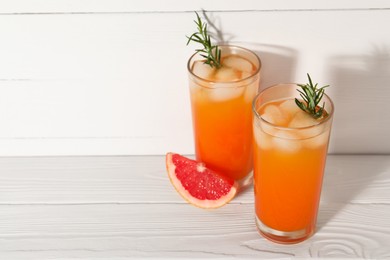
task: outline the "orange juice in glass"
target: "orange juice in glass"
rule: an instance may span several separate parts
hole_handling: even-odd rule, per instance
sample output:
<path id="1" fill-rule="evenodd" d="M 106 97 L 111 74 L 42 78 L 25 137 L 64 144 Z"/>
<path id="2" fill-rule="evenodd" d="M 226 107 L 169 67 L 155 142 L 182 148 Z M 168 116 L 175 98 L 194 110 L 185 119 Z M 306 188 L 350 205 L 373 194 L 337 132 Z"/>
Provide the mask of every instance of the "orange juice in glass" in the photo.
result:
<path id="1" fill-rule="evenodd" d="M 314 234 L 320 197 L 334 108 L 331 99 L 324 94 L 321 103 L 325 102 L 323 119 L 315 119 L 298 107 L 295 102 L 295 98 L 301 99 L 297 84 L 280 84 L 266 89 L 257 95 L 253 102 L 254 118 L 254 183 L 256 224 L 260 233 L 270 240 L 281 243 L 296 243 L 304 240 Z"/>
<path id="2" fill-rule="evenodd" d="M 257 93 L 259 84 L 261 63 L 256 54 L 244 48 L 233 46 L 218 46 L 222 54 L 220 68 L 213 68 L 204 63 L 204 59 L 198 52 L 190 58 L 188 62 L 189 81 L 192 113 L 196 159 L 206 164 L 207 167 L 236 180 L 242 186 L 251 182 L 253 163 L 253 155 L 252 112 L 251 103 Z"/>

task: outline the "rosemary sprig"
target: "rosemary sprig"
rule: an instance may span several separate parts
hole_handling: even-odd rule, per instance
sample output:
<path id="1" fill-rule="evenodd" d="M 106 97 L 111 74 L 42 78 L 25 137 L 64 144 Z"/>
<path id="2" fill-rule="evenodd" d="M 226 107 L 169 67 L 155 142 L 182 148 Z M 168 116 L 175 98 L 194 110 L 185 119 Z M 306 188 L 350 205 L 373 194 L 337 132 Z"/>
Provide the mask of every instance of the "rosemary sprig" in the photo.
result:
<path id="1" fill-rule="evenodd" d="M 218 47 L 217 45 L 213 45 L 211 44 L 210 35 L 208 34 L 207 27 L 207 23 L 203 23 L 197 12 L 195 12 L 196 16 L 197 16 L 197 20 L 193 21 L 195 22 L 197 26 L 198 32 L 193 33 L 190 37 L 186 36 L 188 38 L 187 45 L 192 41 L 199 43 L 204 47 L 200 49 L 196 49 L 197 54 L 198 53 L 202 53 L 200 54 L 204 59 L 205 57 L 205 62 L 203 63 L 210 65 L 211 67 L 220 68 L 221 66 L 221 61 L 220 63 L 221 55 L 221 51 Z"/>
<path id="2" fill-rule="evenodd" d="M 299 108 L 308 113 L 314 118 L 317 119 L 322 117 L 325 110 L 324 111 L 325 101 L 322 106 L 323 107 L 318 106 L 324 94 L 326 86 L 327 87 L 329 87 L 329 85 L 324 86 L 320 88 L 316 87 L 319 85 L 318 84 L 317 82 L 314 86 L 313 84 L 309 74 L 307 74 L 309 82 L 308 84 L 296 84 L 303 90 L 297 89 L 304 102 L 300 101 L 296 98 L 295 97 L 295 102 Z"/>

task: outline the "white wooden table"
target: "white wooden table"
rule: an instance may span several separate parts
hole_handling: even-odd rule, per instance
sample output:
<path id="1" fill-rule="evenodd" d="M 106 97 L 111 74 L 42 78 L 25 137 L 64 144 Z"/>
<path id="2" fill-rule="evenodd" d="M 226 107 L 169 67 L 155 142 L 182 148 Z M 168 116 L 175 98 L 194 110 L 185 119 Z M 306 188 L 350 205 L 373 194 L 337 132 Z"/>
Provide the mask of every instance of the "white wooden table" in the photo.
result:
<path id="1" fill-rule="evenodd" d="M 328 158 L 316 235 L 305 242 L 294 245 L 280 245 L 267 241 L 257 233 L 254 222 L 253 191 L 250 187 L 238 196 L 229 204 L 220 209 L 209 211 L 196 208 L 184 202 L 171 185 L 166 174 L 164 156 L 100 157 L 62 157 L 0 158 L 0 259 L 104 259 L 153 258 L 311 258 L 345 257 L 390 259 L 390 156 L 345 156 L 333 155 Z"/>

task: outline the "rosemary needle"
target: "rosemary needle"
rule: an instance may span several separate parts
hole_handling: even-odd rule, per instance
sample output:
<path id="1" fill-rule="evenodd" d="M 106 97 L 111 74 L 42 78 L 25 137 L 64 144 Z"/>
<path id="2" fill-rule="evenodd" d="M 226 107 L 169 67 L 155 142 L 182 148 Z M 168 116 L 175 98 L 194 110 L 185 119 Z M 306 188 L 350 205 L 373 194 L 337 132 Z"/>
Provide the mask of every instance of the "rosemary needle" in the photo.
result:
<path id="1" fill-rule="evenodd" d="M 324 111 L 325 101 L 320 108 L 319 104 L 325 92 L 325 88 L 330 86 L 328 85 L 318 88 L 318 82 L 314 86 L 311 79 L 310 74 L 307 74 L 309 83 L 305 84 L 296 84 L 303 90 L 297 89 L 303 101 L 301 101 L 295 98 L 295 102 L 299 108 L 311 115 L 313 118 L 318 119 L 324 116 Z"/>
<path id="2" fill-rule="evenodd" d="M 201 53 L 200 55 L 205 59 L 204 63 L 209 65 L 214 68 L 221 68 L 221 61 L 220 63 L 221 56 L 221 51 L 217 45 L 212 45 L 211 42 L 210 36 L 207 29 L 207 23 L 203 23 L 197 12 L 195 12 L 197 18 L 194 22 L 196 23 L 198 32 L 193 33 L 189 38 L 187 35 L 188 42 L 187 40 L 187 45 L 192 41 L 200 44 L 204 47 L 196 50 L 197 53 Z"/>

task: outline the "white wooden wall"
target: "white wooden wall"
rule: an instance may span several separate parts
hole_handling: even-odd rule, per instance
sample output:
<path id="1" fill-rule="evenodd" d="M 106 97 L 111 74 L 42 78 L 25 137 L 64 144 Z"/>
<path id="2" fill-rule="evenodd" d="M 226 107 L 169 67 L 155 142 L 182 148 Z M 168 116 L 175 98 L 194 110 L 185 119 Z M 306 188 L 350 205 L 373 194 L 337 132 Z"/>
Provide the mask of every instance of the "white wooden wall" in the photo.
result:
<path id="1" fill-rule="evenodd" d="M 187 154 L 193 154 L 191 117 L 187 83 L 186 61 L 196 46 L 186 46 L 186 37 L 194 31 L 194 11 L 205 10 L 210 24 L 215 24 L 223 35 L 219 40 L 248 47 L 258 53 L 263 63 L 261 88 L 281 82 L 305 82 L 307 71 L 318 83 L 333 85 L 328 91 L 335 101 L 336 111 L 330 149 L 330 153 L 390 153 L 390 116 L 389 112 L 390 88 L 390 1 L 370 0 L 311 1 L 307 0 L 263 0 L 217 1 L 147 0 L 130 1 L 124 0 L 1 0 L 0 8 L 0 156 L 59 155 L 123 155 L 164 154 L 169 151 Z"/>

